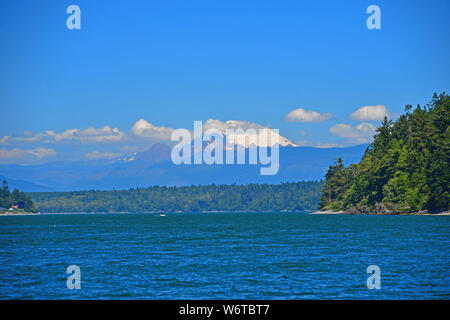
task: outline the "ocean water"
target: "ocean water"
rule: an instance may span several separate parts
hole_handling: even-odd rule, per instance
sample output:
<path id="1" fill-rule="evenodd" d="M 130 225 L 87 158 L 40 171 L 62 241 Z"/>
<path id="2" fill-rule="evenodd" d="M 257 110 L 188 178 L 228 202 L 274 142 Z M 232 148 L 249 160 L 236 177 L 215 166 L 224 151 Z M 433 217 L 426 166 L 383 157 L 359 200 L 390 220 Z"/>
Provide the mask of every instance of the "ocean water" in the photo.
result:
<path id="1" fill-rule="evenodd" d="M 0 217 L 0 299 L 450 299 L 450 216 L 387 216 L 311 215 L 304 213 L 169 213 L 164 217 L 154 214 L 85 214 Z M 369 265 L 379 265 L 381 272 L 381 289 L 368 290 L 366 283 L 369 274 L 365 272 Z M 81 271 L 81 289 L 69 290 L 65 283 L 70 275 L 65 272 L 69 265 L 78 265 Z"/>

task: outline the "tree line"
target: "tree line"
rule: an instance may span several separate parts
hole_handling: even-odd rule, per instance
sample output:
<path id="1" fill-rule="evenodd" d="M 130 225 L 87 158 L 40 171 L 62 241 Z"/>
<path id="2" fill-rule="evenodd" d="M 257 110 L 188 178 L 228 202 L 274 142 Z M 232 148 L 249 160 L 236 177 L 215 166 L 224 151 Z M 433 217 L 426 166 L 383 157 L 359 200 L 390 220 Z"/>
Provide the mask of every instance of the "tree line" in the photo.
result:
<path id="1" fill-rule="evenodd" d="M 450 157 L 450 97 L 444 92 L 439 95 L 435 93 L 430 103 L 424 106 L 419 105 L 413 110 L 412 105 L 406 105 L 404 113 L 395 122 L 385 118 L 381 125 L 377 128 L 373 143 L 369 145 L 359 163 L 345 167 L 341 158 L 337 159 L 327 172 L 320 200 L 320 209 L 325 210 L 341 210 L 353 212 L 395 213 L 425 211 L 435 212 L 449 209 L 450 197 L 449 193 L 450 171 L 449 161 Z"/>
<path id="2" fill-rule="evenodd" d="M 293 211 L 314 210 L 318 208 L 320 193 L 323 185 L 323 181 L 305 181 L 303 182 L 285 183 L 274 185 L 267 184 L 227 185 L 188 186 L 178 187 L 154 186 L 146 188 L 134 188 L 127 190 L 55 192 L 43 192 L 29 193 L 30 197 L 35 201 L 41 212 L 53 213 L 60 212 L 171 212 L 233 211 Z"/>
<path id="3" fill-rule="evenodd" d="M 3 180 L 2 187 L 0 191 L 0 208 L 7 209 L 13 206 L 16 206 L 24 211 L 29 212 L 36 212 L 37 209 L 31 198 L 24 193 L 19 191 L 18 189 L 14 189 L 13 192 L 10 192 L 9 187 L 7 181 Z"/>

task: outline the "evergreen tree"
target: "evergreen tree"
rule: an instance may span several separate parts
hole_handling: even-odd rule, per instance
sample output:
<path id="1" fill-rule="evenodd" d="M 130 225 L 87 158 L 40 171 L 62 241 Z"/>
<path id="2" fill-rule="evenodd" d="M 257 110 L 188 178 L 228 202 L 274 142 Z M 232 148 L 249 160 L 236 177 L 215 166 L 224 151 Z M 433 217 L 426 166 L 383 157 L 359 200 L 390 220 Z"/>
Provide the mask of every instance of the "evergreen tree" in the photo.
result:
<path id="1" fill-rule="evenodd" d="M 449 209 L 450 197 L 449 193 L 450 173 L 450 97 L 445 93 L 434 95 L 429 104 L 423 107 L 419 105 L 411 112 L 411 104 L 405 107 L 406 113 L 393 122 L 385 118 L 376 131 L 373 143 L 368 147 L 360 162 L 347 168 L 343 167 L 341 160 L 330 167 L 326 175 L 320 205 L 321 209 L 368 211 L 376 211 L 405 212 L 421 210 L 437 211 Z"/>
<path id="2" fill-rule="evenodd" d="M 36 212 L 37 208 L 31 198 L 24 193 L 19 191 L 18 189 L 14 189 L 12 193 L 10 192 L 6 181 L 3 181 L 2 187 L 0 191 L 0 207 L 7 209 L 14 205 L 17 205 L 19 209 L 22 209 L 27 212 Z"/>

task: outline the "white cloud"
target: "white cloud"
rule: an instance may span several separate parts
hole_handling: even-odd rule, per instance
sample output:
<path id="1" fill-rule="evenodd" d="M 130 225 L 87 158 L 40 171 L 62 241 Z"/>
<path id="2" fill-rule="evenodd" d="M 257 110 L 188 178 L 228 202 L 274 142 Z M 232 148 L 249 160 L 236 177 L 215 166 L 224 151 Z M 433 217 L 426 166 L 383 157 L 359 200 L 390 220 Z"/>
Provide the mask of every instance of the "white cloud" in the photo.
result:
<path id="1" fill-rule="evenodd" d="M 48 138 L 46 142 L 79 141 L 85 143 L 110 142 L 117 142 L 122 140 L 126 135 L 117 128 L 112 128 L 109 126 L 105 126 L 101 128 L 90 127 L 82 130 L 78 129 L 68 129 L 61 133 L 57 133 L 49 130 L 43 135 L 44 139 Z"/>
<path id="2" fill-rule="evenodd" d="M 0 144 L 4 145 L 8 144 L 8 141 L 10 138 L 11 137 L 6 135 L 0 138 Z"/>
<path id="3" fill-rule="evenodd" d="M 38 133 L 34 134 L 27 132 L 21 135 L 13 136 L 3 136 L 0 140 L 0 144 L 4 145 L 34 143 L 60 143 L 74 142 L 91 143 L 114 142 L 122 140 L 125 136 L 125 134 L 116 128 L 112 128 L 108 126 L 105 126 L 101 128 L 90 127 L 82 130 L 78 129 L 68 129 L 60 133 L 55 132 L 51 130 L 48 130 L 42 133 Z"/>
<path id="4" fill-rule="evenodd" d="M 17 148 L 11 149 L 0 149 L 0 163 L 6 164 L 7 163 L 27 163 L 47 157 L 55 156 L 57 153 L 52 149 L 39 147 L 32 149 L 21 149 Z"/>
<path id="5" fill-rule="evenodd" d="M 91 142 L 116 142 L 122 140 L 124 137 L 126 135 L 117 128 L 112 128 L 108 126 L 104 126 L 103 128 L 98 129 L 91 127 L 80 131 L 79 134 L 80 140 Z"/>
<path id="6" fill-rule="evenodd" d="M 375 133 L 376 126 L 372 124 L 368 123 L 362 123 L 354 127 L 353 125 L 342 124 L 338 124 L 330 128 L 330 132 L 334 135 L 343 138 L 347 139 L 347 142 L 352 143 L 366 143 L 371 142 Z"/>
<path id="7" fill-rule="evenodd" d="M 14 159 L 22 157 L 26 155 L 26 151 L 22 149 L 18 149 L 18 148 L 8 150 L 9 149 L 4 149 L 0 149 L 0 160 L 3 160 Z"/>
<path id="8" fill-rule="evenodd" d="M 322 122 L 328 120 L 332 117 L 332 114 L 327 112 L 322 114 L 316 111 L 310 110 L 306 110 L 302 108 L 298 108 L 290 112 L 285 116 L 285 120 L 289 122 Z"/>
<path id="9" fill-rule="evenodd" d="M 343 145 L 335 143 L 329 143 L 317 142 L 313 142 L 305 140 L 300 140 L 296 142 L 297 144 L 297 145 L 306 147 L 325 148 L 330 148 L 343 147 Z"/>
<path id="10" fill-rule="evenodd" d="M 379 121 L 383 120 L 385 116 L 389 118 L 391 114 L 390 113 L 388 109 L 383 105 L 377 105 L 375 106 L 364 106 L 360 108 L 351 114 L 349 116 L 350 119 L 360 121 Z"/>
<path id="11" fill-rule="evenodd" d="M 316 146 L 314 147 L 319 148 L 338 148 L 343 147 L 343 145 L 335 143 L 320 143 L 320 142 L 314 145 Z"/>
<path id="12" fill-rule="evenodd" d="M 141 119 L 136 122 L 131 129 L 131 133 L 136 136 L 140 137 L 153 139 L 160 140 L 170 140 L 173 129 L 171 128 L 161 126 L 161 127 L 154 126 L 154 125 L 143 119 Z"/>
<path id="13" fill-rule="evenodd" d="M 203 130 L 205 131 L 211 129 L 216 129 L 220 131 L 220 132 L 224 134 L 227 128 L 228 129 L 241 129 L 245 131 L 245 130 L 250 129 L 257 129 L 268 128 L 259 124 L 247 121 L 229 120 L 225 122 L 219 120 L 213 119 L 208 119 L 203 125 Z"/>
<path id="14" fill-rule="evenodd" d="M 88 152 L 85 154 L 85 158 L 89 160 L 108 159 L 109 159 L 121 156 L 120 155 L 119 153 L 102 152 L 96 151 L 91 151 L 93 152 Z"/>
<path id="15" fill-rule="evenodd" d="M 44 158 L 45 157 L 53 156 L 57 154 L 53 149 L 38 147 L 39 148 L 31 149 L 27 150 L 30 154 L 40 159 Z"/>

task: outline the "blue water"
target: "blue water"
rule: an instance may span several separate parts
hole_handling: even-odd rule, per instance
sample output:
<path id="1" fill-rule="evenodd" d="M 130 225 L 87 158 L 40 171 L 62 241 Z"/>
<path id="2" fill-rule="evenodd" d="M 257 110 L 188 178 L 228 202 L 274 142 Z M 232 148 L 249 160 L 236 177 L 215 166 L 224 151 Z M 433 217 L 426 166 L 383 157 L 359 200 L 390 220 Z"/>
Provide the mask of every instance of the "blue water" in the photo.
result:
<path id="1" fill-rule="evenodd" d="M 311 215 L 304 213 L 196 213 L 188 214 L 172 213 L 164 217 L 154 214 L 91 214 L 0 217 L 0 298 L 5 299 L 218 299 L 450 299 L 450 216 L 379 216 Z M 69 290 L 66 286 L 68 265 L 78 265 L 81 270 L 81 290 Z M 378 265 L 381 270 L 381 289 L 369 290 L 366 285 L 368 265 Z"/>

